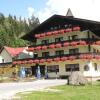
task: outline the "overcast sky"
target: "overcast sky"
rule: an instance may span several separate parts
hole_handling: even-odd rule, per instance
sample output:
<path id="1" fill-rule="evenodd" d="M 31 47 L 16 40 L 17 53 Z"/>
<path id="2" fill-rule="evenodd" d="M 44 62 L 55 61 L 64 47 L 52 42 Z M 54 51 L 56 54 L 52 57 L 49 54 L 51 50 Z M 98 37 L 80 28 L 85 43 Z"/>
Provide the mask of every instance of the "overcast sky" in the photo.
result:
<path id="1" fill-rule="evenodd" d="M 68 8 L 70 8 L 74 16 L 80 18 L 93 20 L 100 21 L 100 0 L 3 0 L 1 1 L 0 2 L 0 12 L 5 13 L 3 14 L 8 15 L 9 13 L 13 15 L 25 17 L 27 18 L 32 16 L 32 14 L 38 17 L 40 21 L 41 22 L 42 22 L 54 14 L 66 15 Z"/>

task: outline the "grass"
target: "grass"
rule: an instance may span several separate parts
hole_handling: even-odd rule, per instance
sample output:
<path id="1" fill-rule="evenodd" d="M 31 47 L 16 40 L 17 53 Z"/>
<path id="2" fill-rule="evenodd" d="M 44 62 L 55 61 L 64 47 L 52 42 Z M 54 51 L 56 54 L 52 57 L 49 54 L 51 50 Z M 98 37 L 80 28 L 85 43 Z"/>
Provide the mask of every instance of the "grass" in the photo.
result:
<path id="1" fill-rule="evenodd" d="M 62 90 L 59 92 L 47 92 L 43 91 L 45 92 L 36 91 L 26 94 L 27 93 L 23 94 L 25 93 L 21 94 L 17 94 L 21 97 L 21 100 L 100 100 L 100 83 L 98 84 L 93 85 L 79 86 L 71 86 L 65 85 L 56 87 L 52 87 L 52 88 L 58 90 Z"/>

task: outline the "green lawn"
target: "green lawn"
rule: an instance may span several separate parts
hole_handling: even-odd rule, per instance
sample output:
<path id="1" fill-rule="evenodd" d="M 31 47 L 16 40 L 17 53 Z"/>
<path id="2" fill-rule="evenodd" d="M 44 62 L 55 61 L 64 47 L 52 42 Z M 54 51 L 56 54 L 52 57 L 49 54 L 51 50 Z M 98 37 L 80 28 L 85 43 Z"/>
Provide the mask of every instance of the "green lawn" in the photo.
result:
<path id="1" fill-rule="evenodd" d="M 93 85 L 79 86 L 71 86 L 65 85 L 63 86 L 53 87 L 53 89 L 62 90 L 59 92 L 32 92 L 29 94 L 17 94 L 21 96 L 21 100 L 100 100 L 100 83 L 98 84 Z"/>

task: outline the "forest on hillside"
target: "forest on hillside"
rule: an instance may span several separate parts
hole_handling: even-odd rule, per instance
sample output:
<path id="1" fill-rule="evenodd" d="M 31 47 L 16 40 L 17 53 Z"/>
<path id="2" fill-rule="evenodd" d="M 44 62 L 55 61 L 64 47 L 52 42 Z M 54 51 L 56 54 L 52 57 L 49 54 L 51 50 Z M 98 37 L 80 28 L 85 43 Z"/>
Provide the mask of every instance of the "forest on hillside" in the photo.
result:
<path id="1" fill-rule="evenodd" d="M 7 17 L 5 17 L 5 15 L 1 13 L 0 14 L 0 48 L 4 46 L 17 47 L 21 47 L 26 46 L 31 44 L 31 43 L 20 38 L 22 37 L 22 36 L 26 34 L 33 29 L 38 25 L 40 24 L 39 21 L 39 19 L 34 16 L 30 17 L 32 18 L 24 19 L 26 18 L 22 19 L 21 17 L 17 18 L 18 17 L 10 15 Z"/>

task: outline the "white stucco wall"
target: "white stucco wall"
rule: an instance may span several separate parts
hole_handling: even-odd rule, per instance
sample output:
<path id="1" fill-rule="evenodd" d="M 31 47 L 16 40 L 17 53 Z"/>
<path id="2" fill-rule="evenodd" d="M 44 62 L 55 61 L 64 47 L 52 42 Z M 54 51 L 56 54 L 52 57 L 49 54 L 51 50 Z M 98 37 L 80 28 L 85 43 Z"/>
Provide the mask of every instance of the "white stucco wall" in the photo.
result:
<path id="1" fill-rule="evenodd" d="M 3 50 L 0 55 L 4 60 L 5 64 L 7 62 L 12 62 L 12 58 L 10 54 L 4 49 Z"/>
<path id="2" fill-rule="evenodd" d="M 0 63 L 2 63 L 2 59 L 3 59 L 0 55 Z"/>
<path id="3" fill-rule="evenodd" d="M 86 64 L 89 66 L 89 71 L 84 71 L 83 75 L 84 73 L 84 76 L 89 77 L 98 77 L 99 76 L 100 78 L 100 72 L 98 66 L 99 68 L 99 64 L 97 67 L 97 71 L 95 71 L 93 64 L 93 62 L 91 61 Z"/>

